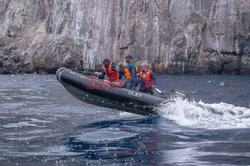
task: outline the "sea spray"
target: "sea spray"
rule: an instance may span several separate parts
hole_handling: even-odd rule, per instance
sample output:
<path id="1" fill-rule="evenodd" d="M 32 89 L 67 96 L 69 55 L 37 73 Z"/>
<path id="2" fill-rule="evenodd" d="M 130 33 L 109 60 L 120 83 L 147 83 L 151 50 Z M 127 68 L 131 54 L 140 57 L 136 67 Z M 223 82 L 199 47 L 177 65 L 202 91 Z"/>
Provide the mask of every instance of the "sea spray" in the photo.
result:
<path id="1" fill-rule="evenodd" d="M 194 101 L 190 101 L 186 99 L 176 98 L 172 102 L 168 102 L 163 104 L 157 108 L 160 115 L 163 117 L 173 121 L 177 124 L 181 126 L 189 127 L 194 128 L 217 129 L 222 129 L 243 128 L 250 128 L 250 109 L 248 108 L 235 106 L 231 104 L 223 103 L 208 104 L 201 101 L 198 102 Z"/>

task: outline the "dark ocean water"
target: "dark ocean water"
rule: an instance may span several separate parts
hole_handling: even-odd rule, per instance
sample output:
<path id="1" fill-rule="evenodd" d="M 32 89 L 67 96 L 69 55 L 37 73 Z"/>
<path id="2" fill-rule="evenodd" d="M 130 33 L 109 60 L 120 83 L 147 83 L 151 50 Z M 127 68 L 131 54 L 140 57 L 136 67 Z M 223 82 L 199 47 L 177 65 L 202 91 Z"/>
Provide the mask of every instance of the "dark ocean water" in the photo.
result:
<path id="1" fill-rule="evenodd" d="M 74 166 L 83 165 L 207 165 L 250 165 L 250 76 L 159 76 L 158 85 L 160 89 L 167 92 L 174 88 L 190 96 L 194 101 L 188 101 L 177 99 L 174 103 L 162 105 L 158 109 L 160 116 L 146 117 L 95 106 L 80 102 L 67 93 L 63 86 L 58 83 L 54 75 L 45 76 L 31 75 L 16 76 L 2 75 L 0 79 L 0 166 L 11 165 L 25 166 L 56 165 Z"/>

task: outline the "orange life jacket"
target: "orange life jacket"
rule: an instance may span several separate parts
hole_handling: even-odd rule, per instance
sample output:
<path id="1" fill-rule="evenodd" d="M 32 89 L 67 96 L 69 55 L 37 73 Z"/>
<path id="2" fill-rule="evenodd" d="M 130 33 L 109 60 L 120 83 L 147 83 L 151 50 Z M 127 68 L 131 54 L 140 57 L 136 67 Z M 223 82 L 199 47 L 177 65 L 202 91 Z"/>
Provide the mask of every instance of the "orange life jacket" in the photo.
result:
<path id="1" fill-rule="evenodd" d="M 107 71 L 104 65 L 103 64 L 103 69 L 108 78 L 108 80 L 112 82 L 113 81 L 117 80 L 118 78 L 118 72 L 117 71 L 113 71 L 112 66 L 113 62 L 111 62 L 109 66 L 108 72 L 109 71 L 108 73 Z"/>
<path id="2" fill-rule="evenodd" d="M 125 77 L 126 79 L 130 79 L 132 74 L 130 72 L 128 68 L 125 68 L 124 71 L 125 73 Z M 136 73 L 140 73 L 139 72 L 137 65 L 135 63 Z"/>
<path id="3" fill-rule="evenodd" d="M 146 74 L 145 81 L 145 88 L 149 88 L 153 86 L 154 85 L 154 81 L 150 78 L 151 71 L 149 68 Z M 143 72 L 141 70 L 139 77 L 140 81 L 142 81 L 142 76 Z"/>

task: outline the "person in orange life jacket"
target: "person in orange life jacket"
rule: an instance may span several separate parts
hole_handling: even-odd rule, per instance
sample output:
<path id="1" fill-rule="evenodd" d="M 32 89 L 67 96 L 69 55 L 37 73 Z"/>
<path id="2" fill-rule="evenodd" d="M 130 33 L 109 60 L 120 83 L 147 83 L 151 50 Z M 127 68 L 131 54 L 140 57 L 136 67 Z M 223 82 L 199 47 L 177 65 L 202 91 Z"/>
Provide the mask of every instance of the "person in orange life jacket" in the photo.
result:
<path id="1" fill-rule="evenodd" d="M 141 68 L 141 71 L 139 76 L 140 82 L 140 87 L 139 91 L 144 93 L 148 93 L 152 95 L 154 94 L 153 89 L 154 88 L 156 88 L 156 78 L 153 72 L 149 69 L 149 65 L 147 64 L 143 64 Z"/>
<path id="2" fill-rule="evenodd" d="M 137 86 L 138 86 L 137 81 L 137 76 L 138 70 L 137 66 L 133 63 L 133 59 L 132 55 L 128 55 L 125 57 L 125 61 L 128 63 L 127 68 L 126 67 L 123 74 L 125 75 L 126 79 L 128 80 L 124 82 L 122 86 L 123 88 L 134 89 L 134 91 Z"/>
<path id="3" fill-rule="evenodd" d="M 98 77 L 99 79 L 103 79 L 105 78 L 105 74 L 106 75 L 109 81 L 112 82 L 116 81 L 122 77 L 120 73 L 119 75 L 120 70 L 119 67 L 112 62 L 111 62 L 109 58 L 107 58 L 102 61 L 103 65 L 103 70 L 101 74 L 96 73 L 96 77 Z"/>

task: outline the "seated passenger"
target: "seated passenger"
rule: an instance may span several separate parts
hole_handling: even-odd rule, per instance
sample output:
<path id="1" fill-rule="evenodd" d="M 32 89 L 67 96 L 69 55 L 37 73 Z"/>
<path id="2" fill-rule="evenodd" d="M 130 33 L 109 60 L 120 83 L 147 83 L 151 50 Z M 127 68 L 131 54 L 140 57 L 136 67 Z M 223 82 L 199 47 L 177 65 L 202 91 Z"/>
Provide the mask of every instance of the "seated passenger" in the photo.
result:
<path id="1" fill-rule="evenodd" d="M 107 78 L 111 83 L 117 81 L 118 79 L 122 79 L 120 77 L 119 71 L 120 73 L 120 71 L 119 67 L 112 62 L 111 62 L 109 58 L 107 58 L 102 61 L 103 65 L 103 70 L 101 74 L 96 73 L 96 77 L 98 77 L 100 79 L 104 79 L 106 74 Z"/>
<path id="2" fill-rule="evenodd" d="M 143 64 L 141 68 L 141 71 L 139 76 L 140 82 L 140 87 L 139 91 L 144 93 L 148 93 L 152 95 L 154 95 L 153 88 L 156 88 L 156 78 L 153 72 L 149 69 L 149 65 L 147 64 Z"/>
<path id="3" fill-rule="evenodd" d="M 123 84 L 122 87 L 125 88 L 131 89 L 135 90 L 138 85 L 137 82 L 137 77 L 138 69 L 137 64 L 136 66 L 133 62 L 133 58 L 132 55 L 127 55 L 125 58 L 125 59 L 128 64 L 126 68 L 124 69 L 124 73 L 126 80 Z"/>

